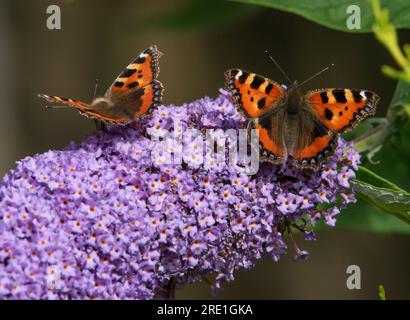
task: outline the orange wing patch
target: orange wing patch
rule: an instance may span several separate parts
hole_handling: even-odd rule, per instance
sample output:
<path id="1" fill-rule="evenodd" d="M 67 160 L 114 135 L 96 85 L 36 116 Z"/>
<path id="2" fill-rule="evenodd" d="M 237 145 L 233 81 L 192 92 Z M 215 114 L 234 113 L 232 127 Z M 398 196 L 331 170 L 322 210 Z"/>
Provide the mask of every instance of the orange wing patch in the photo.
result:
<path id="1" fill-rule="evenodd" d="M 239 110 L 248 118 L 257 118 L 277 106 L 280 99 L 284 96 L 285 90 L 278 84 L 266 78 L 253 73 L 251 73 L 237 69 L 232 69 L 225 72 L 226 82 L 227 89 L 231 92 Z"/>
<path id="2" fill-rule="evenodd" d="M 328 148 L 331 143 L 332 139 L 333 136 L 329 134 L 321 137 L 316 137 L 311 144 L 307 146 L 300 150 L 296 151 L 293 155 L 294 158 L 299 160 L 302 159 L 306 159 L 316 157 L 319 153 L 323 152 L 327 148 Z"/>
<path id="3" fill-rule="evenodd" d="M 140 104 L 138 110 L 135 114 L 135 117 L 139 118 L 140 117 L 151 111 L 161 103 L 162 94 L 163 88 L 162 84 L 158 81 L 153 81 L 152 83 L 140 89 L 141 90 L 143 90 L 143 94 L 141 96 L 140 100 Z"/>
<path id="4" fill-rule="evenodd" d="M 328 158 L 334 154 L 334 151 L 337 147 L 337 135 L 332 135 L 334 134 L 330 133 L 326 135 L 321 137 L 316 137 L 311 144 L 307 146 L 302 149 L 297 151 L 293 154 L 294 164 L 296 167 L 303 168 L 307 168 L 316 169 Z"/>
<path id="5" fill-rule="evenodd" d="M 267 129 L 261 126 L 260 124 L 256 123 L 255 128 L 259 130 L 259 139 L 265 149 L 278 156 L 283 156 L 284 152 L 282 148 L 277 145 L 271 138 Z"/>
<path id="6" fill-rule="evenodd" d="M 370 91 L 364 90 L 336 89 L 325 89 L 321 90 L 308 92 L 305 96 L 305 100 L 312 108 L 320 120 L 331 130 L 335 132 L 346 132 L 357 126 L 363 119 L 370 115 L 374 115 L 379 97 L 374 93 Z"/>
<path id="7" fill-rule="evenodd" d="M 157 78 L 159 71 L 159 59 L 162 55 L 155 45 L 145 50 L 133 61 L 129 64 L 115 80 L 114 82 L 107 91 L 106 96 L 109 96 L 113 93 L 125 91 L 130 89 L 137 90 L 147 85 Z"/>
<path id="8" fill-rule="evenodd" d="M 317 169 L 325 160 L 333 155 L 338 143 L 338 134 L 330 130 L 322 123 L 318 119 L 308 121 L 314 121 L 313 126 L 309 127 L 304 127 L 305 131 L 300 131 L 296 150 L 292 152 L 293 163 L 296 167 L 305 168 Z"/>

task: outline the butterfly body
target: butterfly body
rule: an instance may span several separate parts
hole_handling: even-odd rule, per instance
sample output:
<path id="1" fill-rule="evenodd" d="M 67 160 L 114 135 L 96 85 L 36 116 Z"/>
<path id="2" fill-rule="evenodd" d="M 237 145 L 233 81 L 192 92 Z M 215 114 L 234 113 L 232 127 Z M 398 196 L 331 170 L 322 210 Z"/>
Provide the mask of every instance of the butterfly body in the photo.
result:
<path id="1" fill-rule="evenodd" d="M 123 124 L 129 123 L 137 119 L 150 112 L 155 107 L 161 103 L 162 98 L 163 86 L 157 79 L 159 71 L 159 59 L 162 53 L 157 50 L 156 46 L 152 46 L 145 50 L 124 69 L 109 88 L 103 97 L 96 98 L 89 104 L 79 101 L 60 97 L 41 94 L 38 96 L 52 102 L 56 102 L 61 103 L 68 107 L 73 107 L 83 115 L 110 123 Z"/>
<path id="2" fill-rule="evenodd" d="M 302 97 L 297 86 L 298 85 L 296 81 L 292 83 L 292 84 L 286 91 L 286 99 L 287 101 L 285 102 L 286 106 L 287 112 L 289 115 L 293 115 L 297 114 L 301 105 L 302 101 Z"/>
<path id="3" fill-rule="evenodd" d="M 259 75 L 238 69 L 230 69 L 225 74 L 228 88 L 239 110 L 250 121 L 251 127 L 258 129 L 262 160 L 279 164 L 284 163 L 290 158 L 295 167 L 317 169 L 328 158 L 333 155 L 337 145 L 338 133 L 349 131 L 359 123 L 367 116 L 375 113 L 378 96 L 372 92 L 367 90 L 333 89 L 319 89 L 302 94 L 296 81 L 292 83 L 287 88 Z"/>

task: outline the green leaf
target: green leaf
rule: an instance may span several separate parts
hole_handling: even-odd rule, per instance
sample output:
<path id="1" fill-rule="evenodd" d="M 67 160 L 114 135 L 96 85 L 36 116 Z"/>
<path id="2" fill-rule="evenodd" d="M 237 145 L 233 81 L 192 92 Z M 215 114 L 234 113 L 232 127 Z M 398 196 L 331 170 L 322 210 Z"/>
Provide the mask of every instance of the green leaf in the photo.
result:
<path id="1" fill-rule="evenodd" d="M 402 106 L 410 101 L 410 85 L 404 82 L 399 81 L 388 111 L 389 115 L 387 127 L 390 131 L 383 144 L 381 150 L 377 154 L 377 164 L 371 162 L 367 162 L 365 167 L 361 167 L 357 174 L 357 179 L 377 187 L 391 189 L 398 192 L 410 189 L 410 165 L 410 148 L 408 148 L 408 138 L 410 135 L 409 116 L 403 111 Z M 381 233 L 389 233 L 410 234 L 410 229 L 407 223 L 400 219 L 397 219 L 395 214 L 386 214 L 384 207 L 375 205 L 373 201 L 367 202 L 368 198 L 359 196 L 359 201 L 355 204 L 350 206 L 339 215 L 336 228 L 363 231 L 369 231 Z M 350 140 L 354 140 L 355 149 L 365 154 L 376 146 L 382 139 L 381 132 L 371 132 L 378 126 L 386 122 L 386 119 L 380 118 L 368 118 L 364 124 L 344 137 Z M 361 160 L 366 162 L 363 156 Z"/>
<path id="2" fill-rule="evenodd" d="M 354 142 L 354 149 L 358 152 L 367 156 L 367 157 L 373 163 L 373 158 L 376 153 L 381 149 L 383 145 L 390 137 L 392 132 L 390 123 L 384 118 L 382 120 L 376 127 L 371 126 L 369 121 L 365 121 L 358 129 L 364 128 L 366 124 L 367 129 L 364 133 L 362 129 L 362 133 L 354 139 L 350 140 Z"/>
<path id="3" fill-rule="evenodd" d="M 370 192 L 378 192 L 387 190 L 389 195 L 405 194 L 408 201 L 410 198 L 410 194 L 392 182 L 382 177 L 370 170 L 360 166 L 356 174 L 356 180 L 352 184 L 359 184 L 359 187 L 354 187 L 356 191 L 358 202 L 350 205 L 337 217 L 336 229 L 342 229 L 383 233 L 410 234 L 409 217 L 403 219 L 400 215 L 406 215 L 410 208 L 404 207 L 399 198 L 395 203 L 389 203 L 378 193 L 374 194 Z M 317 226 L 318 229 L 330 229 L 321 221 Z"/>
<path id="4" fill-rule="evenodd" d="M 402 81 L 399 81 L 395 89 L 395 91 L 393 95 L 393 98 L 390 104 L 390 107 L 394 107 L 398 105 L 406 105 L 410 104 L 410 84 L 406 82 Z"/>
<path id="5" fill-rule="evenodd" d="M 383 285 L 379 285 L 378 289 L 379 297 L 380 300 L 386 300 L 386 296 L 384 287 Z"/>
<path id="6" fill-rule="evenodd" d="M 410 116 L 410 84 L 404 81 L 399 81 L 397 85 L 394 93 L 393 98 L 390 104 L 388 112 L 388 118 L 391 123 L 398 129 L 404 124 L 409 122 Z"/>
<path id="7" fill-rule="evenodd" d="M 359 166 L 359 169 L 356 174 L 356 179 L 379 188 L 386 188 L 391 189 L 395 191 L 403 193 L 407 193 L 407 192 L 388 180 L 378 175 L 372 171 L 362 166 Z"/>
<path id="8" fill-rule="evenodd" d="M 406 192 L 394 190 L 393 188 L 377 187 L 373 185 L 356 179 L 357 180 L 352 181 L 352 185 L 358 197 L 362 199 L 367 201 L 383 211 L 391 214 L 405 222 L 410 224 L 410 194 Z"/>
<path id="9" fill-rule="evenodd" d="M 375 22 L 370 2 L 366 0 L 358 0 L 354 1 L 348 0 L 311 0 L 307 1 L 295 0 L 233 0 L 239 2 L 260 5 L 296 14 L 301 16 L 307 19 L 330 28 L 348 32 L 372 32 L 372 27 Z M 390 18 L 389 22 L 398 28 L 410 28 L 410 9 L 408 0 L 380 0 L 381 7 L 388 9 Z M 346 21 L 351 14 L 347 14 L 347 8 L 352 5 L 357 5 L 360 7 L 361 19 L 361 29 L 348 29 L 346 25 Z"/>
<path id="10" fill-rule="evenodd" d="M 359 198 L 355 204 L 350 205 L 337 216 L 336 229 L 345 230 L 350 230 L 388 234 L 401 234 L 410 235 L 410 228 L 406 223 L 392 215 L 386 213 L 367 202 Z M 328 230 L 331 227 L 324 226 L 324 223 L 319 223 L 319 228 Z"/>

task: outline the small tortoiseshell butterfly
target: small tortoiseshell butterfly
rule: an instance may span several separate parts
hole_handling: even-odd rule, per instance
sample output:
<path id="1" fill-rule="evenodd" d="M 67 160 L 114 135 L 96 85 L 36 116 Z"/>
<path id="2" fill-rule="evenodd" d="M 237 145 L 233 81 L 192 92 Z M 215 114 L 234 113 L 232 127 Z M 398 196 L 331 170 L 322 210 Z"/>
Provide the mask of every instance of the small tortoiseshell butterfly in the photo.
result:
<path id="1" fill-rule="evenodd" d="M 51 96 L 40 94 L 38 96 L 52 102 L 62 103 L 78 110 L 80 114 L 106 122 L 120 124 L 127 124 L 151 111 L 155 107 L 161 103 L 162 98 L 163 86 L 157 79 L 159 71 L 159 58 L 163 55 L 154 44 L 144 51 L 123 70 L 106 92 L 104 96 L 96 98 L 89 104 L 83 102 L 56 96 Z"/>
<path id="2" fill-rule="evenodd" d="M 261 156 L 262 160 L 278 164 L 286 162 L 288 157 L 292 159 L 292 163 L 295 167 L 317 169 L 328 158 L 333 154 L 337 146 L 338 133 L 346 132 L 357 126 L 363 119 L 370 115 L 374 115 L 379 97 L 373 92 L 366 90 L 338 89 L 322 89 L 309 91 L 302 96 L 296 81 L 286 88 L 271 80 L 256 74 L 238 69 L 232 69 L 225 72 L 227 88 L 231 93 L 238 108 L 250 121 L 250 125 L 259 130 L 259 139 L 261 146 Z"/>

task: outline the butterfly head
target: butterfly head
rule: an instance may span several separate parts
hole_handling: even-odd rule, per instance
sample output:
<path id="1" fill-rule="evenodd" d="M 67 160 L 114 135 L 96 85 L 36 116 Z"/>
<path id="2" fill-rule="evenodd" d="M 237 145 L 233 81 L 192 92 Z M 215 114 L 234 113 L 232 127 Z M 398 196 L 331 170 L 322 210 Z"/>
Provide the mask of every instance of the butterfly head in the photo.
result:
<path id="1" fill-rule="evenodd" d="M 286 90 L 288 91 L 292 90 L 296 90 L 297 89 L 299 85 L 297 80 L 294 80 L 294 81 L 290 83 L 290 84 L 287 88 Z"/>
<path id="2" fill-rule="evenodd" d="M 302 101 L 302 96 L 300 93 L 298 83 L 296 80 L 286 89 L 287 95 L 287 113 L 290 114 L 295 114 L 297 113 Z"/>

